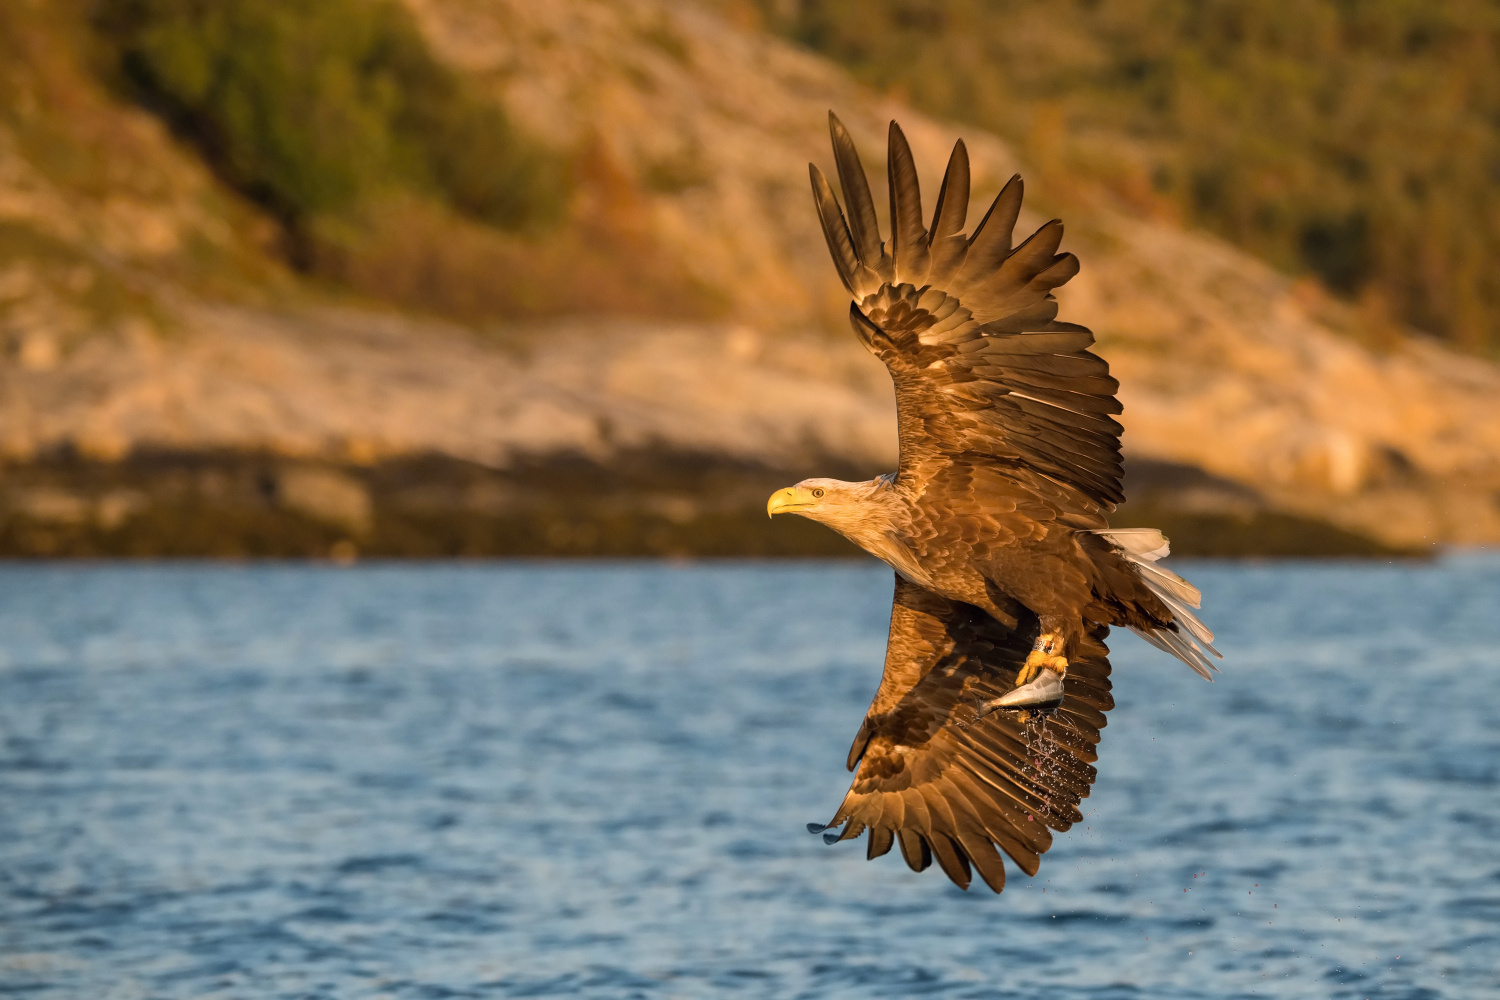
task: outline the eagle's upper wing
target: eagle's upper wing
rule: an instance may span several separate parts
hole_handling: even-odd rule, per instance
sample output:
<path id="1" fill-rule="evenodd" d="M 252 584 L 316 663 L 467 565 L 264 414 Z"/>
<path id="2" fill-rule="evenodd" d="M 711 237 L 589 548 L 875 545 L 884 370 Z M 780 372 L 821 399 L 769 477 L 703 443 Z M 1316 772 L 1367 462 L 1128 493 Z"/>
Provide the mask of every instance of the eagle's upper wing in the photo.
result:
<path id="1" fill-rule="evenodd" d="M 848 220 L 821 171 L 810 164 L 813 191 L 828 245 L 842 280 L 854 297 L 850 316 L 861 339 L 891 370 L 897 393 L 902 475 L 923 476 L 923 466 L 939 465 L 961 454 L 985 456 L 1004 466 L 1023 466 L 1076 492 L 1072 508 L 1093 513 L 1121 502 L 1120 425 L 1109 415 L 1121 412 L 1107 364 L 1088 350 L 1094 338 L 1086 328 L 1056 321 L 1057 304 L 1050 292 L 1079 271 L 1074 255 L 1057 253 L 1064 227 L 1054 219 L 1015 248 L 1011 238 L 1023 195 L 1019 175 L 1005 186 L 971 237 L 964 234 L 969 196 L 969 164 L 962 140 L 953 149 L 929 229 L 924 227 L 917 175 L 905 136 L 893 121 L 890 127 L 888 164 L 892 239 L 883 243 L 867 180 L 850 136 L 836 117 L 829 115 L 834 149 Z"/>
<path id="2" fill-rule="evenodd" d="M 1095 748 L 1112 702 L 1103 626 L 1087 637 L 1069 664 L 1062 707 L 1044 721 L 1003 710 L 979 719 L 975 707 L 1010 690 L 1038 631 L 1035 617 L 1010 630 L 977 608 L 940 597 L 897 576 L 885 674 L 849 754 L 849 767 L 860 769 L 829 826 L 844 829 L 823 834 L 830 843 L 870 831 L 868 853 L 871 859 L 888 851 L 895 840 L 912 869 L 922 871 L 935 858 L 952 881 L 967 889 L 973 867 L 996 893 L 1004 887 L 1004 869 L 997 847 L 1033 876 L 1055 830 L 1062 831 L 1081 819 L 1079 805 L 1095 779 Z"/>

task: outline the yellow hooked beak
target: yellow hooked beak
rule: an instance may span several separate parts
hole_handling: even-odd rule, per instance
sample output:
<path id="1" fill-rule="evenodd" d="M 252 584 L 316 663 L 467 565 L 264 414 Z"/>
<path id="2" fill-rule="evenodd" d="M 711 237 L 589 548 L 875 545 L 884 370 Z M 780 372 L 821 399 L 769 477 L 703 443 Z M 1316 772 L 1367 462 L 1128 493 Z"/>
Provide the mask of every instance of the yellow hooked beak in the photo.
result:
<path id="1" fill-rule="evenodd" d="M 773 516 L 779 513 L 797 512 L 814 505 L 816 501 L 811 490 L 794 487 L 787 487 L 772 494 L 767 503 L 767 510 L 768 516 Z"/>

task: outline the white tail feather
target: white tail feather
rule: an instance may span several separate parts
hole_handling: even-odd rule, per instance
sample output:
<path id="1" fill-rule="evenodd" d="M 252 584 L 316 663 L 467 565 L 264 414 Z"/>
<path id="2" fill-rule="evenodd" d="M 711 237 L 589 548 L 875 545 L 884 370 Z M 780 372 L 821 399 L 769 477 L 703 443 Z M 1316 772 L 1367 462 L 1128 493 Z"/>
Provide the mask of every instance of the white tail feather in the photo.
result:
<path id="1" fill-rule="evenodd" d="M 1207 680 L 1219 668 L 1208 659 L 1207 653 L 1219 659 L 1224 657 L 1212 646 L 1213 634 L 1191 610 L 1201 607 L 1201 592 L 1185 579 L 1155 563 L 1169 553 L 1169 541 L 1155 528 L 1101 530 L 1096 532 L 1112 544 L 1135 568 L 1149 589 L 1172 611 L 1173 619 L 1182 631 L 1130 629 L 1148 642 L 1178 658 Z"/>
<path id="2" fill-rule="evenodd" d="M 1132 559 L 1141 575 L 1154 582 L 1153 589 L 1168 590 L 1177 601 L 1193 608 L 1201 608 L 1201 592 L 1182 577 L 1162 567 L 1153 564 Z"/>
<path id="3" fill-rule="evenodd" d="M 1169 541 L 1157 528 L 1123 528 L 1096 531 L 1119 549 L 1152 562 L 1167 556 L 1170 550 Z"/>

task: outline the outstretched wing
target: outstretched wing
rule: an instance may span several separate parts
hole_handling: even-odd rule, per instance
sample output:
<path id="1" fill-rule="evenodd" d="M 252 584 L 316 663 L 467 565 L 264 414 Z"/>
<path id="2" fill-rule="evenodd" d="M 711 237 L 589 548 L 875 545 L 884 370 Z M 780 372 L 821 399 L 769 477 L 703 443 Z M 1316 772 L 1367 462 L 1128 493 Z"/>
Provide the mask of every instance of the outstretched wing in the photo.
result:
<path id="1" fill-rule="evenodd" d="M 1056 321 L 1057 304 L 1051 292 L 1078 272 L 1076 256 L 1057 253 L 1063 231 L 1060 220 L 1050 221 L 1017 247 L 1011 244 L 1023 195 L 1019 175 L 1005 186 L 971 236 L 965 235 L 970 179 L 966 146 L 959 140 L 950 158 L 930 227 L 924 227 L 918 179 L 908 143 L 894 121 L 889 133 L 890 242 L 883 242 L 868 183 L 850 135 L 830 113 L 832 140 L 847 219 L 821 170 L 810 164 L 813 191 L 828 246 L 843 282 L 854 297 L 850 317 L 862 341 L 888 366 L 896 386 L 902 474 L 920 476 L 960 455 L 983 456 L 1001 466 L 1023 466 L 1075 491 L 1073 510 L 1094 513 L 1121 503 L 1120 425 L 1110 415 L 1121 412 L 1107 363 L 1088 350 L 1095 340 L 1087 328 Z"/>
<path id="2" fill-rule="evenodd" d="M 978 719 L 977 706 L 1010 690 L 1039 630 L 1034 616 L 1009 629 L 979 609 L 940 597 L 897 576 L 884 677 L 850 752 L 848 766 L 859 771 L 829 825 L 810 824 L 814 832 L 842 826 L 823 835 L 830 844 L 869 832 L 868 857 L 878 857 L 898 842 L 909 867 L 920 872 L 935 859 L 955 884 L 967 889 L 973 868 L 997 894 L 1005 884 L 1002 850 L 1028 875 L 1034 875 L 1055 831 L 1063 831 L 1082 818 L 1079 807 L 1095 779 L 1095 749 L 1112 703 L 1104 626 L 1088 637 L 1069 666 L 1062 707 L 1046 719 L 1003 710 Z"/>

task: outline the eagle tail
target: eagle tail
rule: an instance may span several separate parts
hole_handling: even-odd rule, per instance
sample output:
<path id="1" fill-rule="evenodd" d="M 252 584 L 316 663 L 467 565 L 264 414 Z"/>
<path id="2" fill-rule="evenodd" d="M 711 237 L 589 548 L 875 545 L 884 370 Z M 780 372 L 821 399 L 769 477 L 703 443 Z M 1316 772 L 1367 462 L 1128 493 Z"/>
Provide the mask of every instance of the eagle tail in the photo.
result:
<path id="1" fill-rule="evenodd" d="M 1213 634 L 1192 611 L 1201 606 L 1201 592 L 1185 579 L 1156 563 L 1170 552 L 1168 539 L 1157 528 L 1105 529 L 1097 532 L 1116 548 L 1135 569 L 1149 590 L 1170 609 L 1178 629 L 1144 629 L 1131 626 L 1131 630 L 1151 644 L 1180 659 L 1201 676 L 1210 681 L 1219 668 L 1207 657 L 1224 658 L 1212 645 Z"/>

